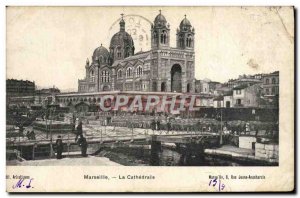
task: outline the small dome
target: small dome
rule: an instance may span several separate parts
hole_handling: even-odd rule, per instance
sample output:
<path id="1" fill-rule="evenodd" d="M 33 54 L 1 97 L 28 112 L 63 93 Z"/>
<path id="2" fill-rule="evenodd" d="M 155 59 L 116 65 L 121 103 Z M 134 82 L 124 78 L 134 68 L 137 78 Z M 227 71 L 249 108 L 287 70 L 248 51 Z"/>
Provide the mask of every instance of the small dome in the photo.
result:
<path id="1" fill-rule="evenodd" d="M 180 24 L 180 28 L 181 30 L 186 29 L 190 29 L 191 25 L 190 21 L 186 18 L 186 14 L 185 17 L 181 22 Z"/>
<path id="2" fill-rule="evenodd" d="M 165 25 L 167 22 L 166 18 L 161 14 L 161 9 L 160 12 L 156 17 L 154 21 L 154 24 L 157 25 Z"/>
<path id="3" fill-rule="evenodd" d="M 107 59 L 109 55 L 109 54 L 108 50 L 104 47 L 103 47 L 101 43 L 101 46 L 95 49 L 93 55 L 92 60 L 93 58 L 93 62 L 100 60 L 100 57 Z"/>

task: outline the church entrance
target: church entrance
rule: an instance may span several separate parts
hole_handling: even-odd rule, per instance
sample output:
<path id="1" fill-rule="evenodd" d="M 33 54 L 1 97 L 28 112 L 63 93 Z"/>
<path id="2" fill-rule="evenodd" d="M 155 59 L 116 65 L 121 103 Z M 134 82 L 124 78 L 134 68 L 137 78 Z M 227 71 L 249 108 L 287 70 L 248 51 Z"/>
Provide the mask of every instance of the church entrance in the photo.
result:
<path id="1" fill-rule="evenodd" d="M 176 64 L 172 66 L 171 73 L 171 91 L 174 92 L 182 92 L 182 84 L 181 80 L 182 72 L 181 66 L 178 64 Z"/>

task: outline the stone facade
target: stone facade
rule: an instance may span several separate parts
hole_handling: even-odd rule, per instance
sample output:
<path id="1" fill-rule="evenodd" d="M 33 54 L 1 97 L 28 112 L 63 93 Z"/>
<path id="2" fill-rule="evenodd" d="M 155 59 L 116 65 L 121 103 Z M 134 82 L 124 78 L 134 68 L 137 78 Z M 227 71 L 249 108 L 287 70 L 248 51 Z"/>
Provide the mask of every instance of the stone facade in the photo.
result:
<path id="1" fill-rule="evenodd" d="M 257 143 L 256 141 L 255 146 L 255 157 L 267 159 L 272 159 L 278 162 L 279 158 L 279 145 L 277 144 L 269 144 Z"/>
<path id="2" fill-rule="evenodd" d="M 264 74 L 262 78 L 263 95 L 272 96 L 280 95 L 279 94 L 279 72 L 277 71 L 269 74 Z"/>
<path id="3" fill-rule="evenodd" d="M 259 104 L 260 100 L 261 86 L 256 84 L 251 86 L 243 85 L 233 88 L 232 102 L 231 102 L 230 106 L 239 107 L 259 107 L 260 103 Z"/>
<path id="4" fill-rule="evenodd" d="M 176 47 L 170 47 L 170 26 L 165 18 L 160 12 L 156 17 L 151 27 L 151 50 L 143 52 L 134 53 L 135 49 L 133 40 L 129 34 L 125 31 L 125 23 L 122 16 L 120 23 L 120 31 L 113 36 L 110 43 L 109 51 L 103 46 L 96 48 L 93 54 L 91 63 L 87 59 L 85 67 L 87 76 L 82 80 L 78 80 L 78 92 L 85 92 L 120 91 L 143 91 L 148 92 L 152 91 L 165 92 L 189 92 L 193 93 L 195 90 L 195 69 L 194 36 L 195 32 L 189 21 L 186 17 L 182 20 L 177 31 Z"/>
<path id="5" fill-rule="evenodd" d="M 22 96 L 34 96 L 35 94 L 35 82 L 33 82 L 26 80 L 6 79 L 6 91 L 7 97 L 12 96 L 12 97 L 15 96 L 19 97 Z"/>

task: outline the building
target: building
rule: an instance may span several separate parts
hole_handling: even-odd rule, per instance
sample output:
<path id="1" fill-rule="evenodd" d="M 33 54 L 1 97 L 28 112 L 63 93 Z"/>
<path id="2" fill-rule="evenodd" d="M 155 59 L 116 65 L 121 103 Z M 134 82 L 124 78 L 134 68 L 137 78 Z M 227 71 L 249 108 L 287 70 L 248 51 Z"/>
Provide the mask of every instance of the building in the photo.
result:
<path id="1" fill-rule="evenodd" d="M 6 79 L 6 104 L 9 105 L 26 105 L 33 104 L 35 95 L 35 82 L 30 81 L 26 80 Z"/>
<path id="2" fill-rule="evenodd" d="M 216 96 L 213 100 L 213 107 L 216 108 L 220 108 L 224 107 L 224 97 L 220 95 L 221 96 Z"/>
<path id="3" fill-rule="evenodd" d="M 59 94 L 60 92 L 61 91 L 57 88 L 53 86 L 52 88 L 46 88 L 40 89 L 36 91 L 36 94 L 45 95 Z"/>
<path id="4" fill-rule="evenodd" d="M 195 91 L 196 93 L 200 93 L 201 91 L 201 80 L 199 80 L 195 79 Z"/>
<path id="5" fill-rule="evenodd" d="M 190 22 L 186 17 L 180 22 L 179 27 L 176 32 L 177 42 L 176 47 L 170 47 L 170 25 L 164 16 L 160 12 L 155 18 L 151 28 L 151 49 L 147 51 L 135 53 L 135 49 L 133 39 L 125 30 L 125 22 L 122 15 L 120 22 L 120 31 L 111 37 L 110 45 L 108 49 L 102 45 L 94 50 L 92 57 L 91 62 L 87 59 L 85 67 L 86 73 L 84 79 L 78 81 L 78 92 L 123 91 L 165 92 L 194 92 L 195 88 L 195 68 L 194 37 L 195 31 Z"/>
<path id="6" fill-rule="evenodd" d="M 234 102 L 233 97 L 233 91 L 230 91 L 226 93 L 223 95 L 223 101 L 224 107 L 229 108 L 234 107 L 233 100 Z"/>
<path id="7" fill-rule="evenodd" d="M 257 84 L 249 86 L 247 85 L 243 85 L 233 88 L 233 92 L 231 104 L 230 106 L 237 107 L 259 107 L 260 105 L 260 98 L 262 90 L 261 86 Z M 225 101 L 228 102 L 228 100 Z"/>
<path id="8" fill-rule="evenodd" d="M 215 95 L 223 95 L 231 91 L 233 89 L 229 87 L 228 87 L 226 83 L 222 84 L 218 84 L 220 85 L 216 86 L 216 88 L 213 93 Z"/>
<path id="9" fill-rule="evenodd" d="M 210 93 L 210 89 L 209 84 L 210 80 L 208 79 L 203 79 L 205 80 L 200 80 L 200 93 L 205 93 L 206 94 Z"/>
<path id="10" fill-rule="evenodd" d="M 262 83 L 262 75 L 260 74 L 251 75 L 247 75 L 243 74 L 245 75 L 241 75 L 236 79 L 231 79 L 228 81 L 228 85 L 226 85 L 230 88 L 233 88 L 238 86 L 245 85 L 251 86 L 252 85 Z"/>
<path id="11" fill-rule="evenodd" d="M 205 79 L 201 80 L 196 80 L 195 83 L 195 92 L 199 93 L 208 94 L 213 94 L 216 89 L 221 83 L 213 81 L 212 81 L 209 79 Z"/>
<path id="12" fill-rule="evenodd" d="M 262 81 L 263 95 L 266 96 L 274 96 L 279 95 L 279 71 L 275 71 L 275 72 L 268 74 L 264 74 L 262 77 Z"/>
<path id="13" fill-rule="evenodd" d="M 35 82 L 30 81 L 26 80 L 6 79 L 6 91 L 7 97 L 13 97 L 30 96 L 34 96 L 35 94 Z"/>
<path id="14" fill-rule="evenodd" d="M 209 94 L 200 94 L 198 98 L 197 96 L 196 105 L 196 106 L 201 107 L 213 107 L 214 103 L 213 98 L 214 100 L 213 95 Z"/>
<path id="15" fill-rule="evenodd" d="M 17 96 L 13 97 L 9 97 L 7 100 L 7 105 L 10 106 L 24 106 L 29 107 L 34 104 L 35 100 L 35 96 Z"/>
<path id="16" fill-rule="evenodd" d="M 37 104 L 46 105 L 44 104 L 49 104 L 52 97 L 53 96 L 60 93 L 60 90 L 57 88 L 53 86 L 52 88 L 47 88 L 36 90 L 35 101 L 34 103 Z"/>

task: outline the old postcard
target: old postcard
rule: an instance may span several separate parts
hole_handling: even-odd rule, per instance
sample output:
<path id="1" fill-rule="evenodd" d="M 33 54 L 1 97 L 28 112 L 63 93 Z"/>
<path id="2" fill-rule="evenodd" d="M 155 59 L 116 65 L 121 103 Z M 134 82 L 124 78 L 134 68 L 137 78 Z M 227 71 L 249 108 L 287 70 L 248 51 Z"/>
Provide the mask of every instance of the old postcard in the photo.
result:
<path id="1" fill-rule="evenodd" d="M 294 15 L 294 7 L 108 7 L 45 7 L 7 6 L 6 14 L 6 191 L 11 192 L 269 192 L 278 191 L 289 192 L 294 190 Z"/>

